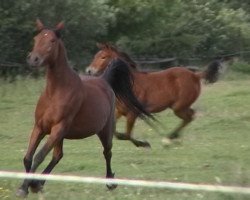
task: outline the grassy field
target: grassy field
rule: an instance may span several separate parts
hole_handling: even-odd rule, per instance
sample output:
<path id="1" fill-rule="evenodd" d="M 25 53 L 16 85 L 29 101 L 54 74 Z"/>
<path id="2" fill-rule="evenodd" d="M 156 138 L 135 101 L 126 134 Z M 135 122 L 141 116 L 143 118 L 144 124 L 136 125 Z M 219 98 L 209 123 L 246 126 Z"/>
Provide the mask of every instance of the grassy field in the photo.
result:
<path id="1" fill-rule="evenodd" d="M 135 148 L 130 142 L 114 140 L 112 166 L 117 178 L 143 179 L 180 182 L 203 183 L 219 185 L 250 186 L 250 76 L 240 74 L 229 74 L 215 85 L 204 86 L 200 97 L 193 107 L 198 110 L 196 120 L 184 131 L 181 144 L 176 144 L 164 149 L 161 143 L 162 137 L 173 129 L 180 121 L 168 110 L 157 115 L 165 127 L 157 133 L 141 121 L 137 122 L 134 132 L 136 137 L 145 139 L 151 143 L 152 149 Z M 44 84 L 43 79 L 35 80 L 29 78 L 21 79 L 13 83 L 7 83 L 0 80 L 0 170 L 23 171 L 22 159 L 26 150 L 30 131 L 33 125 L 33 114 L 36 102 Z M 194 192 L 160 189 L 119 186 L 116 190 L 109 192 L 104 185 L 61 183 L 49 181 L 45 186 L 44 199 L 77 200 L 83 199 L 94 200 L 121 200 L 125 199 L 136 200 L 171 200 L 175 199 L 182 200 L 197 200 L 201 199 L 222 200 L 236 200 L 250 199 L 247 195 L 192 191 Z M 96 136 L 84 140 L 72 141 L 65 141 L 64 150 L 64 157 L 55 169 L 52 174 L 63 174 L 105 177 L 105 164 L 100 143 Z M 13 180 L 0 178 L 0 199 L 9 200 L 16 199 L 15 192 L 22 180 Z M 28 199 L 38 199 L 38 195 L 30 193 Z M 123 131 L 124 121 L 120 121 L 117 128 Z M 43 166 L 49 161 L 50 155 Z"/>

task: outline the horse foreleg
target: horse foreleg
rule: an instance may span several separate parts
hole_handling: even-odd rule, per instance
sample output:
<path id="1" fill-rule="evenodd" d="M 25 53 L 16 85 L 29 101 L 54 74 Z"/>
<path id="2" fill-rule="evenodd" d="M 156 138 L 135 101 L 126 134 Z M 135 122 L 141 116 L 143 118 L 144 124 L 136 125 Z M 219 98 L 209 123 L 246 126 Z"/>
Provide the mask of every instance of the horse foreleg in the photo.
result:
<path id="1" fill-rule="evenodd" d="M 36 126 L 33 129 L 33 130 L 30 137 L 29 144 L 26 154 L 23 160 L 24 166 L 27 174 L 30 170 L 32 165 L 32 160 L 35 152 L 39 144 L 44 137 L 45 135 L 46 134 L 42 134 L 42 132 L 40 128 Z M 16 194 L 18 196 L 25 197 L 28 193 L 28 189 L 29 185 L 28 184 L 28 180 L 24 180 L 23 184 L 20 186 Z"/>
<path id="2" fill-rule="evenodd" d="M 43 161 L 47 155 L 55 145 L 56 145 L 62 140 L 63 132 L 63 128 L 59 123 L 58 125 L 53 127 L 51 133 L 43 147 L 40 150 L 36 155 L 34 159 L 34 161 L 29 171 L 30 172 L 32 173 L 35 172 L 38 167 Z M 29 180 L 25 179 L 22 185 L 19 189 L 16 194 L 17 196 L 21 196 L 23 197 L 27 196 L 28 192 L 28 188 L 32 182 L 34 180 Z"/>
<path id="3" fill-rule="evenodd" d="M 27 173 L 30 171 L 32 163 L 32 160 L 35 152 L 39 144 L 43 138 L 44 138 L 45 134 L 42 134 L 42 132 L 40 128 L 36 126 L 33 129 L 33 130 L 30 137 L 29 144 L 26 154 L 24 157 L 23 161 L 25 169 Z"/>
<path id="4" fill-rule="evenodd" d="M 147 141 L 143 141 L 136 139 L 132 137 L 132 132 L 137 116 L 136 117 L 133 113 L 132 115 L 128 115 L 127 118 L 126 134 L 124 135 L 126 139 L 131 141 L 135 146 L 140 147 L 150 147 L 150 145 Z"/>
<path id="5" fill-rule="evenodd" d="M 43 174 L 49 174 L 62 158 L 63 156 L 63 140 L 62 140 L 54 147 L 52 160 L 50 162 L 47 167 L 46 167 L 42 173 Z M 34 180 L 30 183 L 31 191 L 34 193 L 36 193 L 42 190 L 44 183 L 45 185 L 45 180 Z"/>

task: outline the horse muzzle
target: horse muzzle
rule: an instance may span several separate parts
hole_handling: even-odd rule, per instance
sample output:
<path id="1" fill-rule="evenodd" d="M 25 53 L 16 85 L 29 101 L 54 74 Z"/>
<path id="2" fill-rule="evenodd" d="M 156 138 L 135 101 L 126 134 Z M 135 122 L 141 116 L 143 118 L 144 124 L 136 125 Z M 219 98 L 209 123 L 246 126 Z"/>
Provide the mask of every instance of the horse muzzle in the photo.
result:
<path id="1" fill-rule="evenodd" d="M 87 73 L 85 74 L 92 75 L 97 75 L 98 73 L 98 71 L 94 68 L 92 66 L 88 66 L 90 67 L 87 67 L 85 71 Z"/>
<path id="2" fill-rule="evenodd" d="M 39 54 L 34 52 L 30 52 L 27 57 L 26 60 L 29 65 L 33 67 L 39 67 L 43 64 L 44 60 Z"/>

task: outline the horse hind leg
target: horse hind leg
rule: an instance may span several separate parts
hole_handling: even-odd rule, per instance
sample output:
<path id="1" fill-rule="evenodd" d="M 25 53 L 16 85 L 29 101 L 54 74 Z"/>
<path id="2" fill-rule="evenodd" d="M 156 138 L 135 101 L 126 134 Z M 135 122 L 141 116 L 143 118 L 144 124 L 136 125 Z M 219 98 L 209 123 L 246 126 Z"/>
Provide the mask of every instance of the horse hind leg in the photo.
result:
<path id="1" fill-rule="evenodd" d="M 114 129 L 113 126 L 115 126 L 110 124 L 112 123 L 109 123 L 102 131 L 97 134 L 102 144 L 103 148 L 104 148 L 103 153 L 106 163 L 106 178 L 114 178 L 115 173 L 112 172 L 111 164 L 112 152 L 112 142 Z M 110 190 L 112 190 L 116 188 L 117 186 L 117 184 L 107 184 L 107 188 Z"/>
<path id="2" fill-rule="evenodd" d="M 179 126 L 167 137 L 170 139 L 176 139 L 180 137 L 180 134 L 183 128 L 187 126 L 193 119 L 195 112 L 192 108 L 188 108 L 186 109 L 178 110 L 174 110 L 175 115 L 182 119 L 183 120 Z"/>

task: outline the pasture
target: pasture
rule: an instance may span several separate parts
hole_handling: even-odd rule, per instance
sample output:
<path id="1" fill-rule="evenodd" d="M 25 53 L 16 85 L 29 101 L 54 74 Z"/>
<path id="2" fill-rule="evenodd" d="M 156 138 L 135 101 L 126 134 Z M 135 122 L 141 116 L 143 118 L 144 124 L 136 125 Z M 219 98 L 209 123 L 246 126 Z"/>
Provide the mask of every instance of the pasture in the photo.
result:
<path id="1" fill-rule="evenodd" d="M 168 110 L 156 115 L 165 127 L 157 133 L 142 121 L 138 120 L 134 132 L 136 138 L 144 139 L 150 142 L 152 149 L 135 148 L 129 141 L 119 141 L 114 138 L 112 166 L 117 178 L 139 179 L 212 184 L 219 185 L 250 186 L 250 92 L 249 88 L 250 82 L 250 76 L 228 72 L 222 80 L 212 85 L 203 86 L 202 94 L 193 107 L 198 111 L 195 119 L 183 132 L 182 142 L 166 148 L 162 146 L 161 141 L 164 135 L 170 132 L 180 121 Z M 33 125 L 33 114 L 37 99 L 44 85 L 44 79 L 19 78 L 15 83 L 8 83 L 0 80 L 0 170 L 23 171 L 22 160 L 27 147 L 29 135 Z M 118 200 L 128 199 L 133 200 L 146 199 L 171 200 L 175 199 L 182 200 L 210 199 L 215 200 L 241 200 L 250 198 L 246 195 L 193 191 L 184 191 L 120 186 L 114 191 L 108 191 L 105 185 L 62 183 L 48 181 L 44 189 L 44 199 L 48 200 L 52 199 L 71 200 L 78 199 L 99 200 L 103 199 Z M 73 141 L 65 140 L 64 147 L 64 157 L 56 167 L 51 174 L 64 174 L 101 177 L 105 177 L 105 163 L 102 152 L 102 148 L 99 139 L 95 136 L 82 140 Z M 0 178 L 0 199 L 12 200 L 16 198 L 14 193 L 22 181 Z M 118 127 L 119 131 L 124 131 L 124 121 L 119 121 Z M 30 193 L 27 199 L 38 199 L 37 194 Z M 49 161 L 49 156 L 45 161 Z M 39 168 L 44 168 L 44 164 Z"/>

